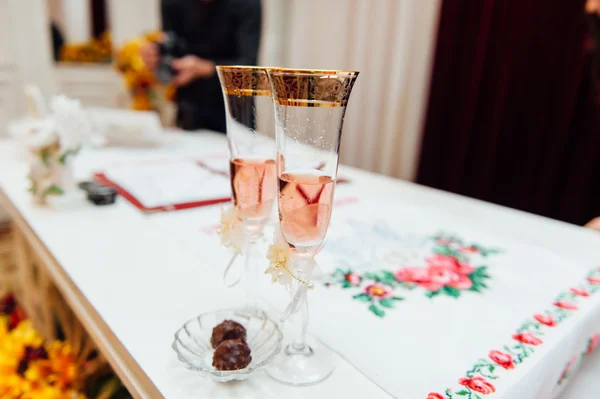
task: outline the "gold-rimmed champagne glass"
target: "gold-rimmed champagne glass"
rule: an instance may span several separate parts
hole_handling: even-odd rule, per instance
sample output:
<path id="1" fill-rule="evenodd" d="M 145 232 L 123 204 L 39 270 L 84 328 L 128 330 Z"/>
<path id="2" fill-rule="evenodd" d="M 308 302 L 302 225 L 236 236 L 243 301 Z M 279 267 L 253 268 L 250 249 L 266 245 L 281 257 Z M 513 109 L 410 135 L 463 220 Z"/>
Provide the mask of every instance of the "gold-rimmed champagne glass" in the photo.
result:
<path id="1" fill-rule="evenodd" d="M 300 324 L 298 333 L 267 371 L 271 378 L 290 385 L 308 385 L 320 382 L 329 376 L 333 370 L 331 351 L 322 346 L 318 347 L 307 341 L 308 310 L 307 296 L 317 268 L 314 257 L 320 249 L 327 232 L 332 211 L 334 191 L 337 175 L 341 135 L 347 103 L 359 72 L 334 70 L 305 70 L 278 68 L 267 68 L 273 96 L 277 147 L 278 206 L 280 232 L 293 252 L 293 299 L 290 310 L 299 313 Z"/>
<path id="2" fill-rule="evenodd" d="M 275 156 L 276 152 L 273 119 L 273 110 L 270 86 L 265 68 L 245 66 L 216 66 L 225 102 L 226 116 L 226 129 L 229 151 L 232 200 L 237 212 L 237 217 L 241 220 L 246 241 L 244 247 L 245 267 L 240 277 L 244 276 L 247 298 L 246 309 L 258 311 L 258 280 L 259 272 L 257 262 L 262 259 L 256 248 L 256 243 L 262 236 L 264 227 L 272 210 L 276 195 L 276 171 Z M 236 255 L 225 270 L 224 281 L 229 285 L 235 285 L 241 278 L 233 279 L 228 277 Z M 227 280 L 233 280 L 233 283 L 227 283 Z"/>

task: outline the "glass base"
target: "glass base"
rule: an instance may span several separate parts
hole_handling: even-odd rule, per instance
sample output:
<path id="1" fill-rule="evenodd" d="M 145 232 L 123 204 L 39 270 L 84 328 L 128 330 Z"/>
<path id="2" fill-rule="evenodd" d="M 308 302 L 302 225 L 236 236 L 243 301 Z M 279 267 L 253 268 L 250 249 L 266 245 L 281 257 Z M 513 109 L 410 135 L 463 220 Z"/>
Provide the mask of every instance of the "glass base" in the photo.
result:
<path id="1" fill-rule="evenodd" d="M 329 377 L 334 370 L 334 356 L 331 350 L 324 346 L 317 343 L 313 340 L 309 339 L 308 344 L 301 349 L 295 348 L 293 344 L 289 344 L 272 362 L 266 370 L 267 374 L 273 379 L 281 383 L 294 386 L 304 386 L 316 384 L 323 381 Z"/>

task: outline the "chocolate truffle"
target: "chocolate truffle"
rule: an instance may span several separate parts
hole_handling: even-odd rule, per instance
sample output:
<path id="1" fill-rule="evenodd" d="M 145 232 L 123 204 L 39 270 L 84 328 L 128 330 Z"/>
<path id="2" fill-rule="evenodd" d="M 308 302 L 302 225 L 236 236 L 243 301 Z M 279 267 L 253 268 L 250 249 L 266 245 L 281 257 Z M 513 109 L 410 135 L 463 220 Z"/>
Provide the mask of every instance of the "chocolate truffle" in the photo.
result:
<path id="1" fill-rule="evenodd" d="M 214 353 L 212 365 L 217 369 L 225 371 L 242 369 L 248 366 L 252 360 L 251 351 L 246 342 L 241 339 L 236 339 L 234 340 L 227 340 L 219 344 Z"/>
<path id="2" fill-rule="evenodd" d="M 246 330 L 241 324 L 234 321 L 229 320 L 225 320 L 214 328 L 213 329 L 211 339 L 211 344 L 213 348 L 217 348 L 218 345 L 224 341 L 234 339 L 240 339 L 244 341 L 246 340 Z"/>

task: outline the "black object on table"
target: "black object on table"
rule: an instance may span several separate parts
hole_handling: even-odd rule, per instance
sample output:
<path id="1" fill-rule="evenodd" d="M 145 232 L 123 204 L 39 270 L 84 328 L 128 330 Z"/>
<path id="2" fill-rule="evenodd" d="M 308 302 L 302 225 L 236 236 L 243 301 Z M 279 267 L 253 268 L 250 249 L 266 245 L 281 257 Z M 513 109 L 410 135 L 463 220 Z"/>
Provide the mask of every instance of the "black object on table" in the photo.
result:
<path id="1" fill-rule="evenodd" d="M 91 202 L 96 205 L 109 205 L 115 203 L 117 194 L 117 190 L 113 187 L 102 185 L 92 181 L 86 181 L 78 184 L 79 188 L 87 192 L 87 199 Z"/>

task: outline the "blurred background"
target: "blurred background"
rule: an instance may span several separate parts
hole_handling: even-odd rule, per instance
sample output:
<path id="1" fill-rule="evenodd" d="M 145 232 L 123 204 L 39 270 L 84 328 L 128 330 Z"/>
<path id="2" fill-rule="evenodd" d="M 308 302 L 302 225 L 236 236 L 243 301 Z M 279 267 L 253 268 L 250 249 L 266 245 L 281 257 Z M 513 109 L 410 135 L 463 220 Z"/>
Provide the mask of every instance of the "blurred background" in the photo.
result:
<path id="1" fill-rule="evenodd" d="M 357 69 L 361 71 L 348 111 L 342 146 L 342 163 L 581 225 L 600 214 L 600 127 L 598 119 L 599 87 L 595 23 L 597 19 L 594 1 L 576 0 L 565 2 L 502 0 L 262 0 L 259 65 L 307 68 Z M 157 101 L 152 88 L 157 84 L 126 72 L 142 43 L 162 28 L 161 0 L 0 0 L 0 127 L 23 115 L 27 106 L 22 86 L 35 83 L 46 98 L 59 93 L 81 100 L 84 106 L 157 110 L 165 126 L 173 126 L 174 104 L 164 92 L 165 101 Z"/>

